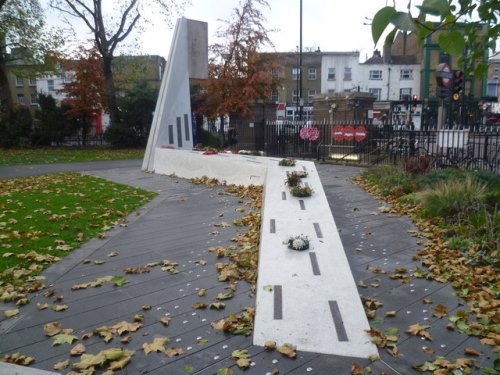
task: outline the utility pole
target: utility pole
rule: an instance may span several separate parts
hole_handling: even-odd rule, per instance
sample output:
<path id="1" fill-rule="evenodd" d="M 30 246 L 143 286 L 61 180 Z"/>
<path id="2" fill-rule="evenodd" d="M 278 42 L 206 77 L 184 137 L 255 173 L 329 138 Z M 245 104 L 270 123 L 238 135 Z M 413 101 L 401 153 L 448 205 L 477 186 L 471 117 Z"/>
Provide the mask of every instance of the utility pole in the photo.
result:
<path id="1" fill-rule="evenodd" d="M 300 103 L 299 114 L 299 120 L 302 120 L 303 105 L 302 88 L 302 35 L 302 0 L 300 0 L 300 20 L 299 24 L 300 30 L 300 41 L 299 46 L 300 44 L 299 57 L 299 86 L 300 84 L 299 93 L 299 99 Z"/>

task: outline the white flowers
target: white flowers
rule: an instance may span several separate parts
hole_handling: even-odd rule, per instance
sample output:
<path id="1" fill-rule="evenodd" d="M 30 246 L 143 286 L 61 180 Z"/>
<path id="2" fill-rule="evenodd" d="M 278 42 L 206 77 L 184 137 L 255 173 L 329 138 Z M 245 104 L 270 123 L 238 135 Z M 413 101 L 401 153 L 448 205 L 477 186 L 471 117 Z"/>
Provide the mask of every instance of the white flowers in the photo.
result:
<path id="1" fill-rule="evenodd" d="M 309 249 L 309 237 L 302 234 L 301 235 L 291 236 L 285 241 L 284 240 L 284 244 L 287 244 L 288 248 L 294 250 L 300 251 Z"/>

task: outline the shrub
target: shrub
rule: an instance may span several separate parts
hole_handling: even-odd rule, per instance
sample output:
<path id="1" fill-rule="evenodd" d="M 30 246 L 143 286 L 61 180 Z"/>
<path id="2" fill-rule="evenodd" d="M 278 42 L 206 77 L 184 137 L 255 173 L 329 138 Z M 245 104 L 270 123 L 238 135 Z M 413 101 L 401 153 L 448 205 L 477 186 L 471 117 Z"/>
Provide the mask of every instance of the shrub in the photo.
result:
<path id="1" fill-rule="evenodd" d="M 369 169 L 363 173 L 363 176 L 370 182 L 377 185 L 380 189 L 380 193 L 385 196 L 393 195 L 398 197 L 410 193 L 414 190 L 414 185 L 412 177 L 410 173 L 404 171 L 396 166 L 390 165 L 386 165 L 382 166 L 377 166 Z"/>
<path id="2" fill-rule="evenodd" d="M 404 171 L 410 173 L 414 175 L 421 175 L 427 173 L 431 168 L 431 158 L 427 155 L 422 155 L 420 156 L 414 156 L 406 158 L 402 161 L 402 167 Z"/>
<path id="3" fill-rule="evenodd" d="M 196 132 L 196 140 L 197 144 L 201 144 L 201 147 L 205 146 L 206 147 L 211 147 L 217 149 L 221 148 L 220 147 L 220 141 L 219 136 L 213 134 L 201 128 L 197 128 Z"/>
<path id="4" fill-rule="evenodd" d="M 114 147 L 117 148 L 122 148 L 139 147 L 143 146 L 143 140 L 138 136 L 133 128 L 128 127 L 121 124 L 116 124 L 118 125 L 113 125 L 107 128 L 104 134 L 104 139 Z"/>
<path id="5" fill-rule="evenodd" d="M 281 159 L 279 162 L 279 166 L 287 166 L 285 167 L 295 166 L 296 162 L 294 159 Z"/>
<path id="6" fill-rule="evenodd" d="M 424 213 L 433 217 L 443 217 L 449 221 L 455 221 L 459 219 L 461 214 L 470 212 L 470 211 L 479 209 L 481 206 L 486 194 L 486 185 L 478 182 L 468 176 L 464 181 L 453 179 L 435 184 L 434 186 L 417 193 L 417 201 L 422 204 Z"/>
<path id="7" fill-rule="evenodd" d="M 290 192 L 292 196 L 299 197 L 308 197 L 312 195 L 313 191 L 313 189 L 309 186 L 303 186 L 300 184 L 298 184 L 290 189 Z"/>

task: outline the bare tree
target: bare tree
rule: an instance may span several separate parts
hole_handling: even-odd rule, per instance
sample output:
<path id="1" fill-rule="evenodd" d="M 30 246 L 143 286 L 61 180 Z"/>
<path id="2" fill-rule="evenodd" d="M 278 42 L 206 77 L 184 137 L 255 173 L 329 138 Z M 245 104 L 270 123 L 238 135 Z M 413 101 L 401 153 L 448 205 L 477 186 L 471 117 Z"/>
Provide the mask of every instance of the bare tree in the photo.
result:
<path id="1" fill-rule="evenodd" d="M 119 110 L 117 105 L 115 85 L 113 76 L 112 63 L 117 49 L 130 35 L 134 31 L 141 32 L 141 24 L 148 21 L 143 15 L 146 8 L 153 9 L 155 8 L 168 19 L 174 11 L 178 11 L 183 8 L 185 0 L 115 0 L 113 4 L 114 12 L 106 12 L 103 8 L 104 0 L 51 0 L 51 6 L 65 16 L 80 19 L 86 26 L 92 34 L 102 60 L 102 65 L 105 81 L 105 93 L 108 102 L 111 125 L 118 124 L 120 120 Z"/>

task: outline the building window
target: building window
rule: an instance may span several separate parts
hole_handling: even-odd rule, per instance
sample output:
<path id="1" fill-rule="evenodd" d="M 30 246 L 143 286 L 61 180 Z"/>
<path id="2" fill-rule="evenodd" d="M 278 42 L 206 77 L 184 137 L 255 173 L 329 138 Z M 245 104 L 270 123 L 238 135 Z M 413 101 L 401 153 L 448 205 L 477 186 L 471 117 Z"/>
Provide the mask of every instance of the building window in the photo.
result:
<path id="1" fill-rule="evenodd" d="M 36 78 L 29 78 L 29 86 L 33 87 L 36 86 Z"/>
<path id="2" fill-rule="evenodd" d="M 369 88 L 369 92 L 374 96 L 376 102 L 381 100 L 382 89 L 380 88 Z"/>
<path id="3" fill-rule="evenodd" d="M 382 71 L 380 70 L 370 70 L 369 75 L 369 79 L 372 80 L 381 80 L 382 78 Z"/>
<path id="4" fill-rule="evenodd" d="M 412 72 L 414 72 L 410 69 L 405 69 L 400 71 L 400 79 L 403 80 L 408 80 L 413 79 L 413 75 Z"/>
<path id="5" fill-rule="evenodd" d="M 352 69 L 349 67 L 345 67 L 344 70 L 344 80 L 347 81 L 351 81 L 352 79 Z"/>
<path id="6" fill-rule="evenodd" d="M 400 91 L 400 95 L 399 100 L 404 101 L 408 101 L 412 99 L 412 89 L 410 88 L 401 88 Z"/>
<path id="7" fill-rule="evenodd" d="M 16 87 L 23 87 L 24 85 L 24 81 L 22 77 L 17 77 L 16 75 Z"/>
<path id="8" fill-rule="evenodd" d="M 36 105 L 37 103 L 37 95 L 36 93 L 32 93 L 30 96 L 30 104 L 32 105 Z"/>
<path id="9" fill-rule="evenodd" d="M 72 75 L 68 72 L 64 72 L 63 75 L 63 83 L 71 83 L 72 81 Z"/>
<path id="10" fill-rule="evenodd" d="M 277 69 L 271 69 L 271 76 L 274 78 L 279 78 L 279 70 Z"/>
<path id="11" fill-rule="evenodd" d="M 336 78 L 335 68 L 328 68 L 328 80 L 335 80 Z"/>
<path id="12" fill-rule="evenodd" d="M 308 79 L 311 80 L 316 80 L 316 68 L 309 68 L 308 71 Z"/>
<path id="13" fill-rule="evenodd" d="M 292 79 L 294 80 L 298 80 L 299 78 L 300 69 L 298 68 L 293 68 L 292 71 Z"/>
<path id="14" fill-rule="evenodd" d="M 298 90 L 293 90 L 292 99 L 293 103 L 295 103 L 299 102 Z"/>
<path id="15" fill-rule="evenodd" d="M 279 94 L 277 90 L 273 90 L 271 94 L 271 101 L 274 101 L 272 102 L 278 103 L 279 101 Z"/>
<path id="16" fill-rule="evenodd" d="M 316 90 L 314 89 L 309 89 L 308 92 L 308 102 L 311 103 L 313 99 L 316 94 Z"/>
<path id="17" fill-rule="evenodd" d="M 335 93 L 335 89 L 328 89 L 327 93 L 328 91 L 328 94 L 334 94 Z"/>
<path id="18" fill-rule="evenodd" d="M 50 92 L 54 92 L 55 90 L 54 84 L 54 80 L 47 80 L 47 85 L 49 93 Z"/>
<path id="19" fill-rule="evenodd" d="M 25 104 L 25 98 L 24 94 L 17 94 L 17 103 L 20 104 Z"/>

